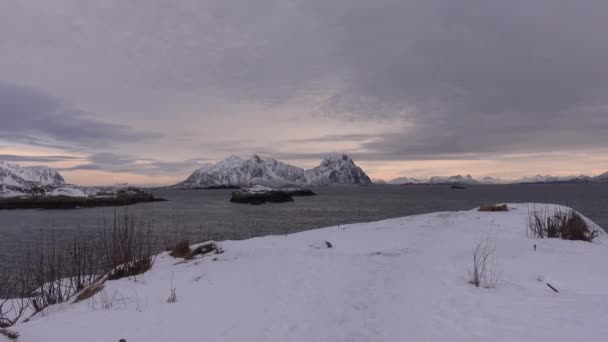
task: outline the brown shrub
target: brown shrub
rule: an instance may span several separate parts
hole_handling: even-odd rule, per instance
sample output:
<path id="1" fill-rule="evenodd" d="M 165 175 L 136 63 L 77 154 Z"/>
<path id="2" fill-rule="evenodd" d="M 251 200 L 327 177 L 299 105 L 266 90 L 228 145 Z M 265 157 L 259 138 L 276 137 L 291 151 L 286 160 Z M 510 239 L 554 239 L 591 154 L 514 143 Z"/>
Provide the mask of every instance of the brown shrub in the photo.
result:
<path id="1" fill-rule="evenodd" d="M 566 218 L 565 223 L 561 230 L 561 238 L 567 240 L 577 240 L 586 241 L 590 242 L 598 236 L 598 230 L 590 230 L 585 220 L 578 214 L 573 211 Z"/>
<path id="2" fill-rule="evenodd" d="M 587 223 L 578 213 L 573 210 L 562 210 L 558 209 L 551 211 L 546 209 L 544 210 L 534 210 L 529 213 L 528 228 L 534 238 L 560 238 L 566 240 L 577 240 L 590 242 L 597 237 L 599 233 L 597 229 L 591 229 Z"/>
<path id="3" fill-rule="evenodd" d="M 185 240 L 181 240 L 173 247 L 169 255 L 175 258 L 183 258 L 187 256 L 190 252 L 190 247 L 189 242 Z"/>
<path id="4" fill-rule="evenodd" d="M 478 211 L 483 212 L 502 212 L 509 211 L 509 210 L 506 204 L 483 204 L 485 205 L 481 205 Z"/>

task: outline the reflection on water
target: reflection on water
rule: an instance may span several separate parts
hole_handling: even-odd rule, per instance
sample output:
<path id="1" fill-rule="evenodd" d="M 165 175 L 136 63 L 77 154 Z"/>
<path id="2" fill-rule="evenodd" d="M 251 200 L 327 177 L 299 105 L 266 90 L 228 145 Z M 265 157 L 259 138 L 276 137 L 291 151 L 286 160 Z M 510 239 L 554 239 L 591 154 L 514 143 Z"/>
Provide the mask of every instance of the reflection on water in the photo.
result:
<path id="1" fill-rule="evenodd" d="M 238 239 L 271 234 L 284 234 L 314 228 L 438 211 L 467 210 L 484 203 L 505 202 L 535 202 L 564 204 L 573 207 L 603 227 L 608 229 L 608 184 L 532 184 L 528 185 L 494 185 L 472 186 L 464 190 L 455 190 L 448 186 L 429 185 L 342 187 L 313 188 L 318 195 L 313 197 L 297 197 L 295 202 L 255 206 L 230 203 L 228 199 L 232 190 L 154 190 L 155 195 L 169 199 L 169 202 L 143 203 L 123 208 L 90 208 L 75 210 L 30 210 L 0 211 L 0 257 L 4 260 L 11 260 L 18 253 L 21 245 L 36 238 L 42 230 L 51 228 L 68 234 L 78 229 L 95 232 L 102 220 L 110 220 L 115 210 L 128 212 L 149 219 L 158 233 L 176 226 L 188 227 L 194 240 L 206 238 L 220 239 Z"/>

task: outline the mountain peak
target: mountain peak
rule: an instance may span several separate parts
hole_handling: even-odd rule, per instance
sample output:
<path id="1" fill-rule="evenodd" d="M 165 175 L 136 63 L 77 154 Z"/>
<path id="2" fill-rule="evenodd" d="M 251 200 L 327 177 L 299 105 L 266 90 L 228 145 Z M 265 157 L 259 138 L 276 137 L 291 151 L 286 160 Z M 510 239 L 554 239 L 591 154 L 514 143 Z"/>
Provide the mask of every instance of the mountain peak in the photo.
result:
<path id="1" fill-rule="evenodd" d="M 255 185 L 278 186 L 330 185 L 335 184 L 371 184 L 369 177 L 356 165 L 352 159 L 344 154 L 331 155 L 323 159 L 319 166 L 309 170 L 305 170 L 276 160 L 272 158 L 265 158 L 253 153 L 249 159 L 244 159 L 234 156 L 194 171 L 190 177 L 177 186 L 184 187 L 234 186 L 250 186 Z"/>
<path id="2" fill-rule="evenodd" d="M 65 184 L 64 178 L 55 170 L 45 166 L 23 167 L 17 164 L 14 164 L 1 161 L 0 164 L 0 185 L 13 187 L 23 189 L 29 189 L 35 186 L 53 186 Z"/>

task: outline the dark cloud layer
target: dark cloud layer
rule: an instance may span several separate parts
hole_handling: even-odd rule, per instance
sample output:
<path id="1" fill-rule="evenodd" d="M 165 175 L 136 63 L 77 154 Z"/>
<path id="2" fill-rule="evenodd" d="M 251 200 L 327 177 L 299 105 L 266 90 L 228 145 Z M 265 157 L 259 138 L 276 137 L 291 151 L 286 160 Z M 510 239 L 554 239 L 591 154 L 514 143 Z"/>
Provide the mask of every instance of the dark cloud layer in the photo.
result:
<path id="1" fill-rule="evenodd" d="M 0 161 L 17 162 L 31 162 L 50 163 L 54 162 L 75 161 L 84 160 L 84 158 L 69 156 L 24 156 L 18 155 L 0 154 Z"/>
<path id="2" fill-rule="evenodd" d="M 174 162 L 161 161 L 153 159 L 147 159 L 137 158 L 132 156 L 116 154 L 107 152 L 93 154 L 87 158 L 85 163 L 74 166 L 60 169 L 64 171 L 76 171 L 80 170 L 91 171 L 102 171 L 136 173 L 151 175 L 176 174 L 186 174 L 203 165 L 208 160 L 202 159 L 196 159 Z"/>
<path id="3" fill-rule="evenodd" d="M 0 81 L 0 138 L 25 144 L 72 149 L 80 147 L 99 147 L 110 146 L 117 142 L 125 143 L 161 137 L 161 135 L 156 133 L 141 132 L 124 125 L 105 122 L 92 118 L 90 114 L 72 107 L 58 99 L 35 89 L 8 83 Z"/>
<path id="4" fill-rule="evenodd" d="M 41 37 L 51 46 L 70 52 L 70 56 L 91 57 L 107 75 L 114 71 L 131 87 L 157 91 L 193 93 L 216 104 L 251 103 L 271 108 L 293 101 L 313 121 L 322 118 L 358 123 L 361 133 L 323 136 L 312 131 L 310 137 L 287 141 L 293 143 L 360 142 L 357 157 L 369 160 L 484 158 L 512 153 L 594 150 L 608 145 L 608 20 L 608 2 L 603 0 L 523 0 L 501 1 L 463 0 L 348 0 L 172 1 L 152 0 L 144 2 L 131 0 L 102 6 L 97 2 L 56 2 L 52 6 L 70 8 L 71 17 L 44 16 L 18 32 L 31 40 Z M 0 138 L 45 145 L 47 138 L 58 144 L 89 146 L 99 152 L 109 141 L 124 144 L 155 138 L 157 134 L 136 131 L 126 126 L 105 122 L 101 112 L 99 119 L 36 90 L 0 82 Z M 136 162 L 132 158 L 94 153 L 86 167 L 122 169 Z M 298 151 L 272 151 L 274 156 L 318 158 L 322 155 Z M 389 132 L 365 132 L 368 124 L 387 121 L 395 127 Z M 262 115 L 250 125 L 272 125 L 276 117 Z M 0 16 L 0 32 L 4 22 L 11 25 L 10 5 Z M 169 163 L 157 167 L 168 172 L 183 165 Z M 264 145 L 266 137 L 260 137 L 259 145 Z M 199 107 L 190 110 L 199 115 Z"/>

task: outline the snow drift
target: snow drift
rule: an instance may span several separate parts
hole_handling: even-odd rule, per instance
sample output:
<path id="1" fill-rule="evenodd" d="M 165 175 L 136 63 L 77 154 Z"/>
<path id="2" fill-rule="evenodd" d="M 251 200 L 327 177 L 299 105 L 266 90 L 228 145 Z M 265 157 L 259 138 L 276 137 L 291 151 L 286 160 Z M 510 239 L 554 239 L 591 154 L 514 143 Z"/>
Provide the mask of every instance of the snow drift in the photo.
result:
<path id="1" fill-rule="evenodd" d="M 152 270 L 135 278 L 107 282 L 102 292 L 81 303 L 56 305 L 28 323 L 20 323 L 12 329 L 20 333 L 20 342 L 106 341 L 152 342 L 210 340 L 225 341 L 307 341 L 499 341 L 602 341 L 608 334 L 608 275 L 604 270 L 608 252 L 604 233 L 593 243 L 552 239 L 531 239 L 526 233 L 529 204 L 509 205 L 509 212 L 447 212 L 399 218 L 370 223 L 342 225 L 284 236 L 273 236 L 221 243 L 225 253 L 184 262 L 165 253 L 158 256 Z M 468 272 L 472 265 L 472 251 L 479 241 L 491 241 L 495 249 L 493 267 L 500 276 L 495 288 L 476 288 L 468 283 Z M 559 293 L 552 292 L 546 282 L 558 289 Z"/>

